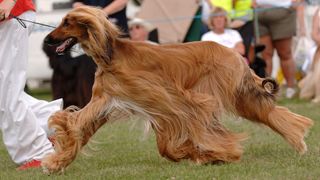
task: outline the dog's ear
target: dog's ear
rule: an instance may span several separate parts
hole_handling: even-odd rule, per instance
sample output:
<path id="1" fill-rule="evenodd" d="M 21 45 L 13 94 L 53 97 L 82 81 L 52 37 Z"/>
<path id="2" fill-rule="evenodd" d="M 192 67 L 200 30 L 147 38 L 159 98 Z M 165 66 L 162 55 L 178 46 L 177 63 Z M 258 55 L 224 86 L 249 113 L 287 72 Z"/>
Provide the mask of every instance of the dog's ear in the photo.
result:
<path id="1" fill-rule="evenodd" d="M 113 48 L 115 40 L 119 37 L 120 33 L 116 26 L 114 25 L 105 18 L 107 17 L 95 17 L 95 19 L 89 20 L 86 22 L 81 24 L 86 26 L 87 31 L 88 41 L 91 45 L 94 51 L 90 51 L 93 52 L 98 52 L 95 54 L 100 56 L 103 55 L 103 57 L 102 57 L 107 64 L 110 64 L 111 62 L 113 52 Z"/>

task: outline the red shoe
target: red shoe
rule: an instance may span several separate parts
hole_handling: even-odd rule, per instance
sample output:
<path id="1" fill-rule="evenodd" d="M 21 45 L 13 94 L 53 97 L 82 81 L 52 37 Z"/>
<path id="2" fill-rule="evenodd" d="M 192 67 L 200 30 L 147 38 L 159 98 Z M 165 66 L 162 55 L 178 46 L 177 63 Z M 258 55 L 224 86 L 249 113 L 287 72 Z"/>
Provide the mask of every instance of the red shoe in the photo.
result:
<path id="1" fill-rule="evenodd" d="M 41 166 L 41 161 L 37 160 L 32 160 L 30 161 L 25 163 L 16 169 L 19 170 L 26 170 L 32 168 L 40 168 Z"/>

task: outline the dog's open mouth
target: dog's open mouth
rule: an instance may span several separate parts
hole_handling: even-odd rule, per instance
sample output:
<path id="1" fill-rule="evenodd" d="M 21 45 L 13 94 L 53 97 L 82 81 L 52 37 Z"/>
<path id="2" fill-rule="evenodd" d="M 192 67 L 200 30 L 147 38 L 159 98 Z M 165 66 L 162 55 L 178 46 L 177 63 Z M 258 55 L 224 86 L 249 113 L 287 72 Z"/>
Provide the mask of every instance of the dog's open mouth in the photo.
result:
<path id="1" fill-rule="evenodd" d="M 63 53 L 68 50 L 75 44 L 77 43 L 77 39 L 73 37 L 69 37 L 71 38 L 68 38 L 62 42 L 63 43 L 59 45 L 56 49 L 56 53 L 60 54 Z"/>

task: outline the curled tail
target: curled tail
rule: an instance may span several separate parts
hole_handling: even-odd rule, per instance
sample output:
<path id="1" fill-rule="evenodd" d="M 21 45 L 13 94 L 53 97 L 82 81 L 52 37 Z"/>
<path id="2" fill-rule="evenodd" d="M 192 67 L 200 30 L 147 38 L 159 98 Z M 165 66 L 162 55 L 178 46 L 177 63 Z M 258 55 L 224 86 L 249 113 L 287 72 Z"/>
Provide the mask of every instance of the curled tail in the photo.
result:
<path id="1" fill-rule="evenodd" d="M 252 76 L 257 86 L 261 87 L 264 91 L 261 93 L 266 93 L 271 95 L 274 96 L 278 93 L 279 89 L 279 85 L 278 84 L 274 79 L 270 78 L 261 78 L 254 73 L 254 71 L 250 70 L 250 75 L 248 73 L 247 76 L 251 76 Z"/>
<path id="2" fill-rule="evenodd" d="M 269 93 L 273 95 L 276 95 L 277 94 L 279 90 L 279 86 L 277 82 L 273 79 L 269 78 L 267 78 L 263 80 L 261 85 L 262 85 L 263 88 Z"/>
<path id="3" fill-rule="evenodd" d="M 268 78 L 261 78 L 256 75 L 253 71 L 251 71 L 244 74 L 241 84 L 237 90 L 236 95 L 236 109 L 239 115 L 250 120 L 254 121 L 261 118 L 261 116 L 266 116 L 265 112 L 269 111 L 275 106 L 274 104 L 276 95 L 279 89 L 279 87 L 275 80 Z"/>

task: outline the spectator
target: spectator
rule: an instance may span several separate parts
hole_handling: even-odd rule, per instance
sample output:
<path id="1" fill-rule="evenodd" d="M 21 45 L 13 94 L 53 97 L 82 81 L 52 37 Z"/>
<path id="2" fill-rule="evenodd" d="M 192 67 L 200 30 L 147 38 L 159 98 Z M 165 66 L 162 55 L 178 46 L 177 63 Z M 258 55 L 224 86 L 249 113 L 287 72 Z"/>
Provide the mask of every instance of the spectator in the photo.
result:
<path id="1" fill-rule="evenodd" d="M 214 8 L 218 7 L 222 8 L 227 11 L 228 15 L 227 16 L 232 19 L 231 23 L 229 25 L 230 28 L 237 30 L 240 34 L 243 40 L 243 43 L 245 47 L 245 51 L 244 55 L 248 60 L 250 47 L 254 36 L 253 21 L 252 4 L 252 0 L 225 0 L 221 1 L 215 0 L 202 0 L 202 19 L 203 25 L 201 31 L 202 32 L 206 33 L 208 28 L 206 22 L 208 22 L 209 14 L 208 12 L 213 10 Z"/>
<path id="2" fill-rule="evenodd" d="M 300 92 L 299 97 L 303 99 L 312 99 L 312 102 L 316 103 L 320 103 L 320 50 L 320 24 L 319 9 L 317 9 L 313 17 L 312 32 L 311 31 L 312 38 L 315 42 L 317 46 L 317 49 L 314 55 L 312 63 L 310 70 L 307 74 L 299 83 Z"/>
<path id="3" fill-rule="evenodd" d="M 216 7 L 212 12 L 210 15 L 208 24 L 211 30 L 203 35 L 201 38 L 202 41 L 213 41 L 225 46 L 229 48 L 231 48 L 238 52 L 242 55 L 244 55 L 245 51 L 244 46 L 242 42 L 242 39 L 239 33 L 235 30 L 230 29 L 226 28 L 228 24 L 227 12 L 223 9 L 219 7 Z"/>
<path id="4" fill-rule="evenodd" d="M 107 16 L 108 16 L 109 20 L 116 24 L 126 35 L 127 37 L 128 29 L 127 19 L 126 12 L 126 7 L 128 0 L 75 0 L 73 4 L 73 6 L 74 8 L 86 5 L 90 6 L 94 6 L 101 7 Z"/>
<path id="5" fill-rule="evenodd" d="M 291 98 L 296 94 L 295 85 L 295 65 L 291 48 L 292 46 L 292 39 L 296 32 L 296 9 L 294 8 L 292 0 L 284 0 L 280 1 L 272 0 L 255 0 L 254 5 L 259 8 L 272 8 L 262 11 L 258 12 L 259 31 L 260 37 L 260 43 L 266 46 L 266 49 L 262 53 L 263 58 L 266 62 L 266 72 L 269 77 L 272 71 L 272 61 L 274 50 L 275 48 L 280 59 L 280 65 L 285 78 L 287 83 L 286 96 L 287 98 Z"/>
<path id="6" fill-rule="evenodd" d="M 35 20 L 35 8 L 32 0 L 0 0 L 0 59 L 0 126 L 4 143 L 12 160 L 16 163 L 22 165 L 17 169 L 22 170 L 35 167 L 40 167 L 41 160 L 45 155 L 54 151 L 51 143 L 48 138 L 49 131 L 47 125 L 48 118 L 56 111 L 60 109 L 62 104 L 61 100 L 50 102 L 38 100 L 25 93 L 24 89 L 26 81 L 26 76 L 28 56 L 28 37 L 32 30 L 33 24 L 25 22 L 26 27 L 24 27 L 16 20 L 9 15 L 16 16 L 22 19 L 33 21 Z"/>
<path id="7" fill-rule="evenodd" d="M 231 14 L 232 8 L 232 0 L 202 0 L 201 3 L 202 12 L 201 13 L 202 15 L 201 20 L 203 25 L 201 30 L 201 34 L 203 34 L 209 31 L 209 27 L 208 23 L 209 21 L 209 17 L 211 13 L 214 9 L 214 8 L 219 7 L 227 11 L 228 15 Z"/>
<path id="8" fill-rule="evenodd" d="M 150 32 L 154 29 L 152 25 L 144 20 L 139 18 L 135 18 L 128 22 L 129 27 L 129 31 L 130 39 L 134 41 L 144 41 L 150 43 L 155 43 L 148 40 L 149 36 L 149 32 Z"/>

